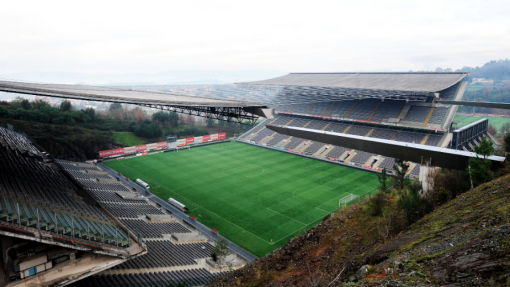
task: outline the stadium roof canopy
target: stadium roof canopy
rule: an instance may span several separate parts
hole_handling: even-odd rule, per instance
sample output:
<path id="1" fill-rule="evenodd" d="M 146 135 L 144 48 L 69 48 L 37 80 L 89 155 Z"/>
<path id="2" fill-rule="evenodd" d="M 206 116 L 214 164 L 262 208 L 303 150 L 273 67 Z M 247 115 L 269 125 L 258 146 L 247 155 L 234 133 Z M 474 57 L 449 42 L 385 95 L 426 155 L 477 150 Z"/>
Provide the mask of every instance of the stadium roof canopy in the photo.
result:
<path id="1" fill-rule="evenodd" d="M 0 91 L 25 94 L 83 100 L 113 102 L 146 106 L 183 113 L 206 117 L 210 116 L 214 118 L 230 121 L 241 122 L 249 121 L 254 123 L 260 116 L 272 118 L 272 110 L 268 109 L 267 104 L 258 102 L 233 99 L 228 99 L 201 97 L 171 93 L 167 93 L 148 91 L 143 91 L 109 87 L 105 87 L 81 85 L 47 84 L 11 81 L 0 81 Z"/>
<path id="2" fill-rule="evenodd" d="M 340 99 L 363 98 L 390 98 L 399 99 L 422 100 L 429 96 L 444 90 L 456 84 L 469 74 L 468 72 L 440 72 L 442 73 L 428 72 L 388 73 L 353 73 L 292 73 L 284 76 L 262 81 L 246 82 L 239 84 L 246 85 L 278 86 L 290 93 L 298 95 L 306 95 L 315 94 L 318 96 L 336 96 Z"/>

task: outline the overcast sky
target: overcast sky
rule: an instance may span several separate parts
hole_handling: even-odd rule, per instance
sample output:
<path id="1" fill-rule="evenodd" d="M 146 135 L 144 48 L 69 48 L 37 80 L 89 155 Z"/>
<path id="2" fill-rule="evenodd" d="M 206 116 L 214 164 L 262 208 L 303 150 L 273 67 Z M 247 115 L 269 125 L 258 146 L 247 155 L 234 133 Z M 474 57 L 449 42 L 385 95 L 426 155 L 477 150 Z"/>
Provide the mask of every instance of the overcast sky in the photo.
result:
<path id="1" fill-rule="evenodd" d="M 439 66 L 455 68 L 480 65 L 492 59 L 510 58 L 510 1 L 337 1 L 238 1 L 125 1 L 20 1 L 0 0 L 0 73 L 59 71 L 89 73 L 151 73 L 176 70 L 222 70 L 226 71 L 260 69 L 291 72 L 375 71 L 380 70 L 404 71 L 411 70 L 432 70 Z"/>

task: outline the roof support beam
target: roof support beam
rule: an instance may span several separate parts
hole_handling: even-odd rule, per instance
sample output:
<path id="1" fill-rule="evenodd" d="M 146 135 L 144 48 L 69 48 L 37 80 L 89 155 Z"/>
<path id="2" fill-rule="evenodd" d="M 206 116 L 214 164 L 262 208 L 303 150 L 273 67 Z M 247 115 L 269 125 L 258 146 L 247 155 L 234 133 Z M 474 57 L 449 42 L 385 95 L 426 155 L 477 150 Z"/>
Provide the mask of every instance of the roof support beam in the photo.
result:
<path id="1" fill-rule="evenodd" d="M 437 101 L 437 103 L 448 105 L 469 106 L 480 107 L 494 108 L 501 109 L 510 109 L 510 103 L 489 102 L 482 102 L 462 101 L 440 100 L 442 101 Z"/>
<path id="2" fill-rule="evenodd" d="M 311 129 L 274 125 L 266 125 L 267 128 L 281 134 L 297 137 L 348 148 L 400 159 L 413 162 L 446 168 L 462 170 L 468 166 L 468 160 L 473 157 L 477 157 L 475 153 L 444 148 L 387 140 L 330 132 L 320 131 Z M 492 161 L 496 166 L 500 164 L 506 159 L 503 157 L 495 156 L 491 156 L 487 158 Z"/>

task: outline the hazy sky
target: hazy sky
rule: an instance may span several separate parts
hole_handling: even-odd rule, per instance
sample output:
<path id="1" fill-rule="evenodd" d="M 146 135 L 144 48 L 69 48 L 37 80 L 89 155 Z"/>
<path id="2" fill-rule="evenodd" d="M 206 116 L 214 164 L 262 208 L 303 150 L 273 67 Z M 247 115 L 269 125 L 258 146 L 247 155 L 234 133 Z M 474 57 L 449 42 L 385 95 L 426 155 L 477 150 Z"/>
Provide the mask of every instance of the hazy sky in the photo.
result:
<path id="1" fill-rule="evenodd" d="M 438 66 L 456 68 L 481 65 L 492 59 L 510 58 L 510 1 L 379 1 L 238 1 L 125 1 L 22 1 L 0 0 L 0 73 L 47 71 L 60 71 L 94 73 L 150 73 L 175 70 L 239 70 L 262 69 L 290 72 L 315 72 L 392 70 L 397 71 L 434 69 Z"/>

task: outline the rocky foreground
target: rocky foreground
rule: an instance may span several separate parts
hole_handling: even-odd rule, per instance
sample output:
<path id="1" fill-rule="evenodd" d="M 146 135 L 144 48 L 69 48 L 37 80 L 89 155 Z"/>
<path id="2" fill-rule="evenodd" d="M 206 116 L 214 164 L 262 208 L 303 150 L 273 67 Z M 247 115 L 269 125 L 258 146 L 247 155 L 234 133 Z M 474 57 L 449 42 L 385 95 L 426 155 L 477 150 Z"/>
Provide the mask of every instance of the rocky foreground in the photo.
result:
<path id="1" fill-rule="evenodd" d="M 361 203 L 326 217 L 323 222 L 300 236 L 293 239 L 285 246 L 241 269 L 219 278 L 206 286 L 450 286 L 510 286 L 510 174 L 465 193 L 431 213 L 399 234 L 388 239 L 388 228 L 381 218 L 368 215 L 366 203 Z"/>

